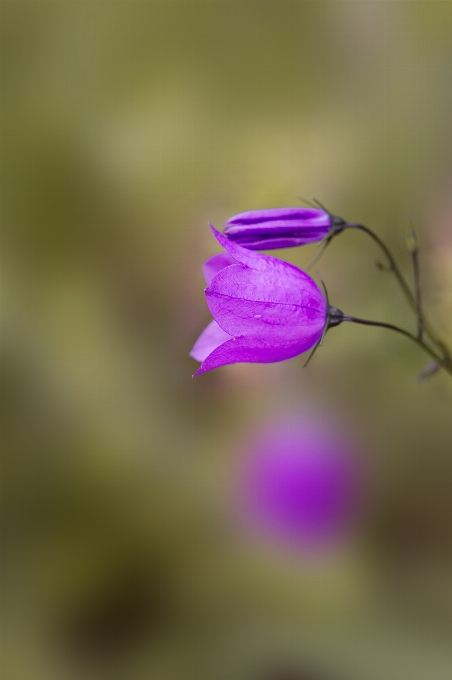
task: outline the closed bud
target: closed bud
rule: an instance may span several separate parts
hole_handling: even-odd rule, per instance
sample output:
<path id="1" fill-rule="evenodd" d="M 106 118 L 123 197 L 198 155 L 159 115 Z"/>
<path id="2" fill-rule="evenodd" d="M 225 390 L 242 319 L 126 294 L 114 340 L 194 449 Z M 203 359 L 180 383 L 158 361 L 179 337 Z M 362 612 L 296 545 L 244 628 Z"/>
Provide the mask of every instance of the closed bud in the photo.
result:
<path id="1" fill-rule="evenodd" d="M 313 208 L 289 208 L 258 210 L 241 213 L 232 217 L 225 223 L 224 234 L 228 239 L 250 250 L 264 250 L 293 247 L 321 241 L 333 230 L 340 231 L 346 223 L 339 218 L 334 217 L 324 210 Z"/>

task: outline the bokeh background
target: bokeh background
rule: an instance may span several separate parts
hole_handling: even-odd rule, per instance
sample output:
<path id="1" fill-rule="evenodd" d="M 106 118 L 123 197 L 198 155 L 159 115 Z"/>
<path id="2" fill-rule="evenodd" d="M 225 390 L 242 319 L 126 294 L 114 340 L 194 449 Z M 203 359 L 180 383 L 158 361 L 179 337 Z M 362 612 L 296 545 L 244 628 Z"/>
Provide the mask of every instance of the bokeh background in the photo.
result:
<path id="1" fill-rule="evenodd" d="M 419 233 L 425 303 L 437 329 L 452 342 L 452 3 L 431 1 L 84 1 L 1 1 L 1 49 L 3 273 L 2 378 L 3 405 L 3 659 L 5 680 L 82 679 L 229 680 L 444 679 L 451 676 L 452 578 L 452 394 L 450 377 L 440 374 L 421 384 L 414 379 L 427 361 L 415 346 L 383 330 L 346 325 L 332 331 L 307 370 L 302 356 L 284 364 L 230 366 L 191 380 L 196 364 L 187 354 L 207 320 L 200 263 L 218 249 L 207 227 L 208 220 L 219 226 L 231 215 L 252 208 L 298 205 L 297 195 L 316 196 L 335 213 L 370 225 L 388 241 L 411 277 L 403 234 L 405 215 L 411 215 Z M 246 439 L 288 408 L 336 420 L 357 441 L 368 472 L 367 500 L 351 537 L 322 557 L 261 544 L 248 535 L 234 513 L 234 476 Z M 391 275 L 377 271 L 375 246 L 359 233 L 346 233 L 336 240 L 317 265 L 334 304 L 351 314 L 415 326 Z M 317 250 L 313 246 L 280 254 L 305 267 Z"/>

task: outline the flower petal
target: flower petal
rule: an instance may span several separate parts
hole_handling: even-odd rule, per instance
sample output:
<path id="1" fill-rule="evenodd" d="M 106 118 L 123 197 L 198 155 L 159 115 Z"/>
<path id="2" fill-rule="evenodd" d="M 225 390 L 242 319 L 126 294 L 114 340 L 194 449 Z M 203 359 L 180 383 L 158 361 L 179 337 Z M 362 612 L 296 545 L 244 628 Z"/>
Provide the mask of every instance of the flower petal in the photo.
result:
<path id="1" fill-rule="evenodd" d="M 204 361 L 215 349 L 225 342 L 231 339 L 231 336 L 227 333 L 213 320 L 208 325 L 201 334 L 189 354 L 196 360 L 200 362 Z"/>
<path id="2" fill-rule="evenodd" d="M 295 357 L 307 350 L 311 345 L 306 348 L 303 343 L 294 343 L 276 347 L 263 344 L 261 338 L 249 337 L 241 337 L 236 339 L 232 338 L 218 347 L 206 358 L 193 377 L 224 365 L 239 363 L 272 363 L 290 359 Z"/>
<path id="3" fill-rule="evenodd" d="M 260 272 L 241 265 L 234 265 L 221 271 L 212 281 L 206 290 L 207 304 L 212 314 L 221 327 L 232 336 L 255 335 L 274 345 L 296 342 L 304 339 L 315 338 L 310 346 L 318 340 L 322 332 L 326 321 L 327 309 L 326 301 L 314 281 L 300 270 L 297 285 L 294 284 L 292 271 L 288 278 L 281 276 L 279 271 Z"/>
<path id="4" fill-rule="evenodd" d="M 236 260 L 240 263 L 258 270 L 265 270 L 269 268 L 269 262 L 276 259 L 247 249 L 231 241 L 210 224 L 210 227 L 214 236 L 220 245 Z"/>
<path id="5" fill-rule="evenodd" d="M 220 271 L 224 268 L 232 264 L 237 264 L 237 260 L 227 253 L 222 252 L 214 255 L 209 258 L 203 263 L 202 268 L 203 274 L 207 285 L 209 285 L 213 277 Z"/>
<path id="6" fill-rule="evenodd" d="M 256 270 L 240 264 L 233 265 L 218 272 L 206 289 L 206 294 L 217 292 L 227 296 L 256 301 L 292 304 L 309 307 L 324 312 L 326 308 L 326 301 L 316 282 L 303 271 L 289 264 L 274 258 L 270 258 L 276 264 L 265 271 Z"/>
<path id="7" fill-rule="evenodd" d="M 297 267 L 283 260 L 247 249 L 229 240 L 211 225 L 210 225 L 213 235 L 223 248 L 238 262 L 256 271 L 267 272 L 271 272 L 273 281 L 279 286 L 284 286 L 288 288 L 300 286 L 304 287 L 307 285 L 318 292 L 319 299 L 323 299 L 323 295 L 318 288 L 317 284 L 304 272 Z M 268 288 L 269 283 L 265 283 L 264 288 Z"/>

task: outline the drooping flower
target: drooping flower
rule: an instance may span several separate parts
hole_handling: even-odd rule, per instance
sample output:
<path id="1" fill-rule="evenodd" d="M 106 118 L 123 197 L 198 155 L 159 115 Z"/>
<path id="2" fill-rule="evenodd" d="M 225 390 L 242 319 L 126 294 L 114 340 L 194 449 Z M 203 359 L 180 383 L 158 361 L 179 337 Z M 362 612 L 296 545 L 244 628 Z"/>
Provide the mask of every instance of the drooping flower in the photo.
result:
<path id="1" fill-rule="evenodd" d="M 333 230 L 337 231 L 344 222 L 341 218 L 335 217 L 324 210 L 313 208 L 299 208 L 290 207 L 284 208 L 257 210 L 241 213 L 228 219 L 224 227 L 224 233 L 228 239 L 248 249 L 255 250 L 264 250 L 299 246 L 323 240 Z"/>
<path id="2" fill-rule="evenodd" d="M 207 304 L 214 318 L 198 339 L 191 352 L 191 356 L 202 363 L 195 375 L 228 364 L 243 362 L 271 363 L 290 359 L 312 348 L 321 338 L 328 319 L 327 302 L 316 283 L 304 272 L 292 265 L 279 259 L 251 251 L 231 241 L 211 226 L 213 236 L 227 252 L 215 255 L 204 264 L 204 273 L 208 285 L 205 291 Z"/>
<path id="3" fill-rule="evenodd" d="M 346 435 L 323 419 L 292 413 L 274 419 L 264 424 L 248 444 L 237 471 L 237 480 L 239 495 L 240 518 L 245 527 L 260 538 L 301 548 L 323 548 L 331 546 L 352 527 L 363 499 L 364 469 L 353 444 Z"/>

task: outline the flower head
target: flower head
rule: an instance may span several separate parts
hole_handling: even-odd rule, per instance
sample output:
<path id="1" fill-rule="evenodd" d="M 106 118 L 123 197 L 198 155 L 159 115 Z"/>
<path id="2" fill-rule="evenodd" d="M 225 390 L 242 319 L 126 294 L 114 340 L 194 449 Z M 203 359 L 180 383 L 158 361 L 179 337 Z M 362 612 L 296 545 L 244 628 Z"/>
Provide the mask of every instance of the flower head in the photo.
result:
<path id="1" fill-rule="evenodd" d="M 265 424 L 248 444 L 244 456 L 238 469 L 239 503 L 242 521 L 256 534 L 265 539 L 303 548 L 324 548 L 330 546 L 350 528 L 362 500 L 364 480 L 362 463 L 356 455 L 355 446 L 344 433 L 331 425 L 326 419 L 294 413 L 274 418 Z"/>
<path id="2" fill-rule="evenodd" d="M 297 208 L 290 207 L 284 208 L 257 210 L 241 213 L 230 218 L 225 224 L 224 233 L 228 239 L 252 250 L 264 250 L 299 246 L 320 241 L 325 238 L 338 223 L 340 219 L 332 216 L 324 210 L 313 208 Z"/>
<path id="3" fill-rule="evenodd" d="M 204 273 L 208 285 L 205 291 L 207 304 L 214 318 L 201 335 L 191 351 L 191 356 L 202 363 L 195 375 L 228 364 L 244 362 L 270 363 L 290 359 L 312 348 L 321 339 L 328 317 L 326 300 L 316 283 L 304 272 L 292 265 L 276 258 L 250 251 L 231 241 L 211 226 L 213 235 L 226 251 L 210 258 L 204 265 Z"/>

